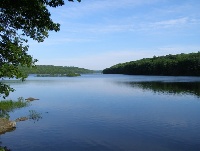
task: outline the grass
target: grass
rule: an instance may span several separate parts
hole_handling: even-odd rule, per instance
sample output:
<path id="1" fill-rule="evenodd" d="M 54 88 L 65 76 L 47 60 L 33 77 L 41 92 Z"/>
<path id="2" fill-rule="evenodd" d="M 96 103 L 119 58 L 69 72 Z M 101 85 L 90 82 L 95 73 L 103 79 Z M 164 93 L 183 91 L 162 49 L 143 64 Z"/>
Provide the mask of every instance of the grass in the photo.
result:
<path id="1" fill-rule="evenodd" d="M 9 116 L 8 112 L 15 111 L 13 110 L 28 106 L 29 103 L 25 101 L 21 96 L 17 101 L 10 100 L 6 100 L 0 101 L 0 118 L 9 118 Z"/>

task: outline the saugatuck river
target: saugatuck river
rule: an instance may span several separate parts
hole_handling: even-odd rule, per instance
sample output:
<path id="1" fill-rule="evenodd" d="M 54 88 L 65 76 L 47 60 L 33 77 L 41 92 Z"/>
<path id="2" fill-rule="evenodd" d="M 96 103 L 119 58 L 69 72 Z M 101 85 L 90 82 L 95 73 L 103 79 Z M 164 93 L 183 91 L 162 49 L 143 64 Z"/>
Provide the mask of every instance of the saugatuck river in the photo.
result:
<path id="1" fill-rule="evenodd" d="M 157 76 L 140 76 L 118 75 L 107 75 L 96 74 L 92 75 L 83 75 L 80 77 L 66 78 L 68 77 L 29 77 L 25 82 L 13 81 L 8 81 L 9 84 L 17 90 L 9 96 L 12 100 L 22 96 L 24 98 L 33 97 L 41 99 L 31 103 L 31 106 L 18 110 L 10 114 L 12 120 L 29 114 L 30 110 L 39 114 L 41 118 L 37 120 L 30 120 L 18 123 L 15 131 L 0 136 L 1 146 L 5 146 L 13 151 L 108 151 L 196 151 L 200 150 L 200 77 L 179 77 Z"/>

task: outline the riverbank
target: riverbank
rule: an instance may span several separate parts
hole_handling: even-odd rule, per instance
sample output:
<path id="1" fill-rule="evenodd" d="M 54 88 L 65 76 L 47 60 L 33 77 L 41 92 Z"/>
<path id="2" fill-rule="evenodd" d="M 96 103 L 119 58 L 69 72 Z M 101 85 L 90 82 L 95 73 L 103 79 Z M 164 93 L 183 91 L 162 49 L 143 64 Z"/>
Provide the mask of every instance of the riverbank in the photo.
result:
<path id="1" fill-rule="evenodd" d="M 5 118 L 0 118 L 0 135 L 5 133 L 8 132 L 12 131 L 16 129 L 16 122 L 15 121 L 11 121 Z"/>
<path id="2" fill-rule="evenodd" d="M 9 117 L 10 119 L 9 112 L 15 111 L 13 110 L 25 107 L 29 105 L 30 104 L 21 97 L 16 101 L 8 100 L 0 101 L 0 135 L 5 133 L 8 132 L 12 131 L 16 128 L 16 124 L 17 120 L 13 121 L 11 121 L 10 122 Z"/>

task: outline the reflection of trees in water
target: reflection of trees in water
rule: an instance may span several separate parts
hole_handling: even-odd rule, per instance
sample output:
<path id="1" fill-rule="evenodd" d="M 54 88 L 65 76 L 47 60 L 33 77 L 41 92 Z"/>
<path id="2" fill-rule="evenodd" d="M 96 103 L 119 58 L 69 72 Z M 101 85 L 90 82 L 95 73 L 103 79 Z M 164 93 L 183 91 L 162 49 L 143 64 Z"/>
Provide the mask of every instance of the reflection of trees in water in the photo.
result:
<path id="1" fill-rule="evenodd" d="M 134 87 L 138 87 L 144 90 L 150 90 L 154 92 L 154 93 L 158 92 L 159 93 L 178 94 L 190 94 L 194 95 L 198 97 L 200 97 L 200 82 L 131 82 L 130 85 Z"/>

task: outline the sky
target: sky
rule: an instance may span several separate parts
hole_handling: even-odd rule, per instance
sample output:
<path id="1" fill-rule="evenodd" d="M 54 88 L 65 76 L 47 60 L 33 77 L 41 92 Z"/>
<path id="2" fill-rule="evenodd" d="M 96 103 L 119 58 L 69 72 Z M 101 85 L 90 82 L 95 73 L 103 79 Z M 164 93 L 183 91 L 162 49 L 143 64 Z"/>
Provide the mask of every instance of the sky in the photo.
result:
<path id="1" fill-rule="evenodd" d="M 54 22 L 62 24 L 59 32 L 50 32 L 48 37 L 44 42 L 40 43 L 33 41 L 29 41 L 29 53 L 34 58 L 39 60 L 36 64 L 41 65 L 72 66 L 94 70 L 102 70 L 116 64 L 121 63 L 138 60 L 144 58 L 150 58 L 154 56 L 159 56 L 171 54 L 190 53 L 200 51 L 200 15 L 199 11 L 200 7 L 200 0 L 82 0 L 82 2 L 69 2 L 65 0 L 65 6 L 54 8 L 50 8 L 51 17 Z"/>

